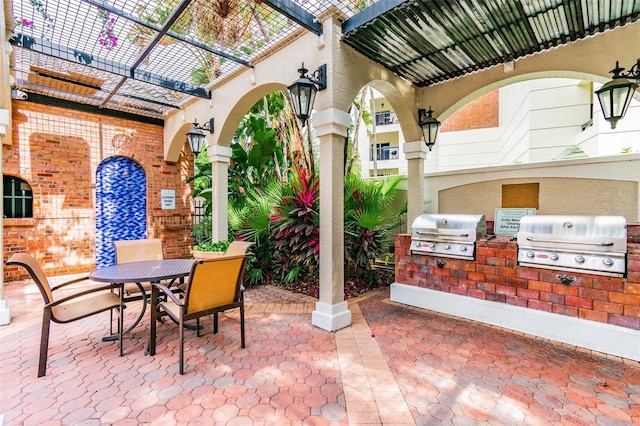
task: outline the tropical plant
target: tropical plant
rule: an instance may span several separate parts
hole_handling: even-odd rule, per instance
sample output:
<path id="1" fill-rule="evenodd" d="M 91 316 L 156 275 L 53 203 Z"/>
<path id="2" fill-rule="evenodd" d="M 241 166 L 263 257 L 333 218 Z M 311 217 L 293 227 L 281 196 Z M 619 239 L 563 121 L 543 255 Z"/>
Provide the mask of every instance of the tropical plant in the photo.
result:
<path id="1" fill-rule="evenodd" d="M 282 186 L 275 180 L 271 180 L 264 188 L 254 187 L 249 187 L 241 202 L 229 202 L 229 229 L 231 234 L 238 239 L 254 242 L 256 246 L 252 249 L 255 257 L 250 263 L 245 276 L 249 284 L 263 283 L 271 274 L 273 270 L 274 248 L 274 242 L 270 237 L 270 228 L 271 224 L 270 217 L 274 211 L 274 207 L 279 203 L 282 196 Z"/>
<path id="2" fill-rule="evenodd" d="M 356 166 L 358 158 L 358 145 L 361 125 L 365 126 L 368 136 L 371 136 L 373 125 L 373 117 L 369 108 L 366 107 L 367 103 L 367 96 L 370 91 L 368 87 L 364 87 L 361 91 L 358 99 L 354 100 L 351 106 L 351 110 L 352 122 L 350 128 L 349 136 L 345 150 L 345 177 L 356 171 Z"/>
<path id="3" fill-rule="evenodd" d="M 297 279 L 301 274 L 308 275 L 317 274 L 319 253 L 319 182 L 315 175 L 307 173 L 305 169 L 297 170 L 296 175 L 290 180 L 289 185 L 283 186 L 281 200 L 270 217 L 271 223 L 271 235 L 275 243 L 276 271 L 285 283 L 289 283 Z"/>
<path id="4" fill-rule="evenodd" d="M 371 262 L 377 258 L 382 256 L 389 250 L 389 246 L 392 236 L 390 230 L 398 225 L 400 217 L 404 209 L 391 209 L 391 203 L 393 202 L 398 184 L 404 179 L 400 176 L 381 180 L 366 180 L 352 173 L 345 180 L 345 252 L 346 274 L 348 278 L 358 278 L 374 279 Z"/>

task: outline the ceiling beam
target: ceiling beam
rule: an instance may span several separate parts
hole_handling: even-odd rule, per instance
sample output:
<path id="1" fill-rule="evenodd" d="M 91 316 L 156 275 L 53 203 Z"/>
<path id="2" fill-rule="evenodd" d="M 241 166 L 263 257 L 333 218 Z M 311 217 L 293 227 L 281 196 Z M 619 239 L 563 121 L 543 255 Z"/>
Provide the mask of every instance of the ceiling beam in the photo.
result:
<path id="1" fill-rule="evenodd" d="M 261 3 L 266 4 L 273 9 L 310 31 L 317 35 L 321 35 L 323 31 L 322 24 L 318 22 L 315 16 L 302 7 L 290 0 L 262 0 Z"/>
<path id="2" fill-rule="evenodd" d="M 141 70 L 135 69 L 127 65 L 96 56 L 42 39 L 38 39 L 22 34 L 16 34 L 9 39 L 12 45 L 20 47 L 53 57 L 71 62 L 80 64 L 106 72 L 124 77 L 130 78 L 171 90 L 206 99 L 211 99 L 211 92 L 204 88 L 195 86 L 185 82 L 174 80 L 164 76 Z"/>
<path id="3" fill-rule="evenodd" d="M 348 19 L 342 24 L 342 31 L 343 35 L 348 33 L 372 21 L 385 13 L 398 6 L 399 6 L 408 1 L 409 0 L 388 0 L 384 1 L 379 1 L 374 3 Z"/>
<path id="4" fill-rule="evenodd" d="M 164 125 L 164 120 L 160 118 L 156 118 L 116 109 L 102 109 L 94 105 L 86 104 L 35 93 L 29 93 L 28 99 L 26 101 L 45 105 L 56 106 L 84 112 L 125 119 L 132 120 L 144 123 L 162 126 Z"/>

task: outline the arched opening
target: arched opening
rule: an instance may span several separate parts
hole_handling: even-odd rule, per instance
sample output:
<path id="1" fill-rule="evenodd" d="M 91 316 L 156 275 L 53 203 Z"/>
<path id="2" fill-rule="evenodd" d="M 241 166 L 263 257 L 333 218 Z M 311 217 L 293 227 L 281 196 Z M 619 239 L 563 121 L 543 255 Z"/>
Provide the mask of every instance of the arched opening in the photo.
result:
<path id="1" fill-rule="evenodd" d="M 98 167 L 96 173 L 96 264 L 98 268 L 115 264 L 115 249 L 112 241 L 139 239 L 146 238 L 147 228 L 147 181 L 145 173 L 141 166 L 133 160 L 126 157 L 116 156 L 104 160 Z"/>

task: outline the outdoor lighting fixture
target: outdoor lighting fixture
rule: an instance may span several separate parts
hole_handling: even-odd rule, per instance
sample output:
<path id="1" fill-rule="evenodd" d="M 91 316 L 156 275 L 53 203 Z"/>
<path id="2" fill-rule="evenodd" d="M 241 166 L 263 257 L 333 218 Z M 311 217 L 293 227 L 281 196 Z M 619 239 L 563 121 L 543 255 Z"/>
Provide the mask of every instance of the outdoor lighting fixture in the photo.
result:
<path id="1" fill-rule="evenodd" d="M 618 121 L 624 117 L 628 109 L 636 89 L 638 88 L 640 80 L 640 58 L 625 74 L 625 68 L 619 66 L 619 62 L 616 60 L 616 67 L 609 72 L 613 75 L 613 79 L 602 86 L 596 93 L 599 99 L 604 118 L 611 123 L 611 128 L 614 129 Z"/>
<path id="2" fill-rule="evenodd" d="M 420 127 L 422 131 L 423 139 L 429 150 L 431 151 L 436 142 L 437 133 L 441 123 L 437 119 L 432 117 L 433 112 L 430 106 L 429 110 L 421 109 L 418 110 L 418 122 Z"/>
<path id="3" fill-rule="evenodd" d="M 191 148 L 193 152 L 196 156 L 202 151 L 206 136 L 203 130 L 208 130 L 210 134 L 214 134 L 214 118 L 210 118 L 208 122 L 201 126 L 198 123 L 196 118 L 193 124 L 194 127 L 187 133 L 187 139 Z"/>
<path id="4" fill-rule="evenodd" d="M 323 90 L 327 87 L 326 76 L 326 64 L 322 65 L 310 75 L 312 76 L 307 75 L 308 70 L 304 66 L 303 62 L 301 68 L 297 70 L 300 74 L 299 79 L 289 86 L 288 90 L 292 100 L 296 115 L 302 122 L 303 127 L 312 112 L 315 96 L 318 91 Z"/>

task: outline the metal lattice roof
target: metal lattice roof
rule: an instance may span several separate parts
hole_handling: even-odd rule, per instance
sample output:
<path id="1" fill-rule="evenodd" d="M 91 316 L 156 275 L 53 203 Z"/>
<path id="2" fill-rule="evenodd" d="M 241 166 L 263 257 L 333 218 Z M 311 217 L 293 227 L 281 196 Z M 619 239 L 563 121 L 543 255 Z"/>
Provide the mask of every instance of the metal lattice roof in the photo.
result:
<path id="1" fill-rule="evenodd" d="M 418 86 L 427 86 L 510 61 L 636 21 L 640 16 L 640 0 L 451 0 L 443 1 L 407 0 L 403 1 L 378 2 L 343 23 L 343 41 L 365 55 Z"/>
<path id="2" fill-rule="evenodd" d="M 303 28 L 318 32 L 322 27 L 313 19 L 330 5 L 348 16 L 354 13 L 353 4 L 348 1 L 317 2 L 277 0 L 14 0 L 12 7 L 14 22 L 15 73 L 18 89 L 59 99 L 160 118 L 173 108 L 178 108 L 192 97 L 210 98 L 209 86 L 241 69 L 252 66 L 252 62 Z"/>
<path id="3" fill-rule="evenodd" d="M 128 0 L 13 0 L 14 34 L 14 69 L 17 88 L 28 93 L 161 119 L 170 111 L 181 106 L 193 97 L 210 98 L 210 88 L 276 50 L 300 31 L 322 32 L 321 24 L 314 18 L 329 8 L 337 8 L 346 18 L 343 24 L 343 42 L 417 86 L 428 86 L 637 21 L 640 16 L 640 0 L 379 0 Z"/>

